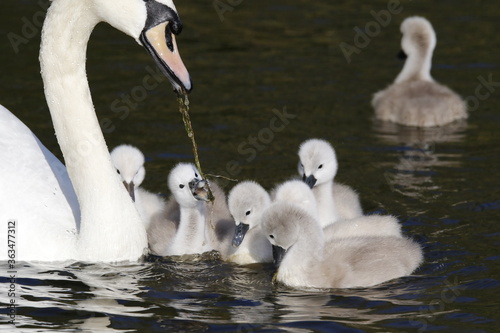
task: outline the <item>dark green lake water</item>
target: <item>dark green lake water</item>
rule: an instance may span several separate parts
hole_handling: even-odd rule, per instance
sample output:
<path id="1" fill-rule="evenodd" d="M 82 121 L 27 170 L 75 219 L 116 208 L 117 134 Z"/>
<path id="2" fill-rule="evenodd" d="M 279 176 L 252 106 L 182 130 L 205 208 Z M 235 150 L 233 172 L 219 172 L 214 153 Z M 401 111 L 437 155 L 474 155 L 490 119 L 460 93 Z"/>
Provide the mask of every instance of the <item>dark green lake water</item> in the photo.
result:
<path id="1" fill-rule="evenodd" d="M 396 2 L 380 1 L 245 1 L 218 1 L 176 2 L 185 27 L 177 42 L 195 87 L 190 97 L 192 118 L 204 171 L 240 179 L 255 179 L 268 189 L 296 173 L 298 144 L 310 137 L 327 138 L 336 148 L 340 166 L 337 179 L 359 190 L 365 212 L 382 212 L 399 216 L 406 234 L 418 240 L 425 249 L 425 262 L 415 274 L 371 288 L 313 293 L 298 291 L 271 283 L 273 266 L 240 267 L 216 261 L 179 263 L 153 257 L 141 264 L 126 266 L 76 264 L 65 268 L 47 265 L 19 264 L 16 326 L 24 331 L 72 331 L 101 332 L 124 331 L 157 332 L 399 332 L 406 331 L 499 332 L 500 282 L 500 232 L 499 228 L 500 182 L 497 171 L 500 160 L 500 6 L 497 1 L 402 1 L 381 25 L 374 18 Z M 166 80 L 156 76 L 155 65 L 143 49 L 125 35 L 103 24 L 97 27 L 88 46 L 88 75 L 98 116 L 109 124 L 105 136 L 110 148 L 125 142 L 138 146 L 147 156 L 145 188 L 168 195 L 166 180 L 170 169 L 179 161 L 192 161 L 191 145 L 185 134 L 174 93 Z M 392 82 L 403 64 L 395 58 L 400 49 L 399 23 L 409 15 L 425 15 L 434 25 L 438 41 L 433 61 L 433 77 L 466 97 L 471 109 L 469 121 L 433 130 L 417 130 L 374 122 L 370 95 Z M 0 102 L 27 124 L 48 148 L 60 156 L 44 97 L 38 66 L 39 28 L 47 1 L 23 0 L 2 0 L 0 4 Z M 7 265 L 0 264 L 0 302 L 9 303 Z M 355 46 L 357 50 L 346 58 L 339 45 Z M 14 328 L 1 319 L 0 330 L 12 332 Z M 226 12 L 218 13 L 213 4 L 225 4 Z M 356 36 L 358 28 L 368 34 L 366 39 Z M 158 83 L 146 90 L 144 80 Z M 2 303 L 1 314 L 7 314 L 9 308 Z"/>

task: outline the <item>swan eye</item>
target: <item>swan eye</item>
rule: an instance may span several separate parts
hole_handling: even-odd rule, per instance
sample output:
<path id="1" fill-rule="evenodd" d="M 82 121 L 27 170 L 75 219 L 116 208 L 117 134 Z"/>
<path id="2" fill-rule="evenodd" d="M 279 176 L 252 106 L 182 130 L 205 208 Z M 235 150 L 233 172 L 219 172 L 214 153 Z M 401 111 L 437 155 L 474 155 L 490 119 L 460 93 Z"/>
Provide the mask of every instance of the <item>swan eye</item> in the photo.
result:
<path id="1" fill-rule="evenodd" d="M 197 173 L 195 173 L 195 177 L 198 178 L 199 177 Z"/>
<path id="2" fill-rule="evenodd" d="M 121 174 L 119 169 L 116 170 L 119 175 Z"/>
<path id="3" fill-rule="evenodd" d="M 245 214 L 246 216 L 250 215 L 251 211 L 249 210 L 248 211 L 247 210 Z"/>
<path id="4" fill-rule="evenodd" d="M 323 166 L 323 164 L 320 164 L 318 167 L 318 169 L 321 169 Z"/>
<path id="5" fill-rule="evenodd" d="M 181 184 L 180 183 L 179 188 L 183 189 L 181 188 L 184 188 L 184 186 L 185 185 Z"/>

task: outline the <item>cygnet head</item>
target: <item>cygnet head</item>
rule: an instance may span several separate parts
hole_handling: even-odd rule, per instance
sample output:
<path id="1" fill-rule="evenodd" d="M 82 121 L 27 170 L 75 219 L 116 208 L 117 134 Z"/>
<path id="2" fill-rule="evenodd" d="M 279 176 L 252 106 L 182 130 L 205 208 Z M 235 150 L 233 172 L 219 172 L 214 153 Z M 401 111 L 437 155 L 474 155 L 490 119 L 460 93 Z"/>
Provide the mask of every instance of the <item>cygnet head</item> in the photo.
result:
<path id="1" fill-rule="evenodd" d="M 412 16 L 405 19 L 402 23 L 400 29 L 403 35 L 401 45 L 403 50 L 407 56 L 422 56 L 433 52 L 436 44 L 436 36 L 433 28 L 430 22 L 425 18 L 416 16 Z"/>
<path id="2" fill-rule="evenodd" d="M 290 180 L 278 186 L 275 191 L 275 202 L 284 202 L 297 205 L 305 210 L 313 216 L 317 216 L 317 204 L 315 199 L 314 194 L 310 188 L 305 182 L 298 180 Z"/>
<path id="3" fill-rule="evenodd" d="M 308 213 L 301 208 L 299 206 L 283 202 L 276 202 L 266 209 L 262 216 L 262 224 L 261 228 L 273 247 L 273 256 L 275 265 L 278 267 L 286 253 L 298 240 L 301 234 L 301 225 L 305 225 L 309 223 L 312 218 Z"/>
<path id="4" fill-rule="evenodd" d="M 309 139 L 301 144 L 298 152 L 299 158 L 298 171 L 304 182 L 311 188 L 324 183 L 331 182 L 337 173 L 338 165 L 336 155 L 334 149 L 327 141 L 319 139 Z"/>
<path id="5" fill-rule="evenodd" d="M 199 200 L 208 201 L 208 183 L 202 179 L 199 172 L 192 163 L 178 163 L 171 171 L 168 178 L 168 185 L 171 192 L 181 207 L 194 207 L 198 204 Z"/>
<path id="6" fill-rule="evenodd" d="M 234 219 L 236 224 L 236 229 L 233 241 L 233 246 L 237 247 L 241 244 L 248 230 L 252 229 L 261 224 L 260 218 L 263 212 L 271 203 L 270 197 L 266 190 L 262 186 L 255 182 L 251 181 L 244 181 L 233 187 L 228 196 L 228 204 L 230 212 Z"/>
<path id="7" fill-rule="evenodd" d="M 114 148 L 111 153 L 111 159 L 113 164 L 121 178 L 125 187 L 134 201 L 135 201 L 135 188 L 141 185 L 145 177 L 145 170 L 144 165 L 145 159 L 143 153 L 136 147 L 124 144 Z"/>

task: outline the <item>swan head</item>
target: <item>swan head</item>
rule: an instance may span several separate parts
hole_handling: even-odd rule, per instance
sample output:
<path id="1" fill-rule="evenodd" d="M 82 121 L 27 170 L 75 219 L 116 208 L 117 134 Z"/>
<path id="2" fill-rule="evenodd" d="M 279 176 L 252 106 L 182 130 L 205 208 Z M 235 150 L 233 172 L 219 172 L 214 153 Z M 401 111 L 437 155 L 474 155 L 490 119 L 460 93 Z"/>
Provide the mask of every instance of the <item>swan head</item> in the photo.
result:
<path id="1" fill-rule="evenodd" d="M 317 215 L 317 205 L 316 200 L 313 193 L 311 189 L 304 181 L 296 180 L 290 180 L 278 186 L 275 191 L 275 202 L 284 202 L 293 204 L 297 205 L 313 215 Z"/>
<path id="2" fill-rule="evenodd" d="M 431 56 L 436 45 L 436 37 L 435 32 L 430 22 L 425 18 L 416 16 L 412 16 L 405 19 L 402 23 L 400 29 L 403 36 L 401 42 L 402 52 L 408 57 L 417 57 L 422 58 Z"/>
<path id="3" fill-rule="evenodd" d="M 197 206 L 200 201 L 208 201 L 208 183 L 200 177 L 200 173 L 192 163 L 179 163 L 171 171 L 168 178 L 168 185 L 171 192 L 181 207 L 191 208 Z"/>
<path id="4" fill-rule="evenodd" d="M 298 171 L 303 180 L 310 188 L 332 181 L 337 172 L 338 166 L 336 155 L 334 149 L 327 141 L 319 139 L 309 139 L 301 144 L 298 152 L 299 158 Z"/>
<path id="5" fill-rule="evenodd" d="M 272 245 L 274 262 L 277 267 L 279 266 L 282 260 L 291 247 L 297 242 L 301 234 L 301 224 L 310 223 L 306 220 L 310 217 L 304 210 L 296 205 L 284 202 L 276 202 L 266 209 L 262 216 L 262 229 L 267 238 Z"/>
<path id="6" fill-rule="evenodd" d="M 264 210 L 272 203 L 269 195 L 263 187 L 257 183 L 252 181 L 244 181 L 232 188 L 228 197 L 228 204 L 230 212 L 235 221 L 236 225 L 235 235 L 233 239 L 233 246 L 236 247 L 242 243 L 247 232 L 260 224 L 261 215 Z"/>
<path id="7" fill-rule="evenodd" d="M 419 59 L 425 59 L 427 63 L 422 69 L 422 73 L 420 75 L 429 80 L 431 75 L 425 72 L 430 71 L 430 64 L 433 52 L 436 45 L 436 34 L 430 22 L 425 18 L 418 16 L 412 16 L 405 19 L 401 25 L 401 32 L 403 36 L 401 40 L 401 50 L 399 57 L 409 62 L 414 61 L 416 62 Z"/>
<path id="8" fill-rule="evenodd" d="M 133 201 L 135 201 L 135 188 L 141 185 L 145 177 L 145 170 L 144 165 L 145 159 L 143 153 L 136 147 L 129 145 L 121 145 L 114 148 L 111 153 L 111 160 L 125 187 L 129 193 Z"/>
<path id="9" fill-rule="evenodd" d="M 112 26 L 134 38 L 139 44 L 143 45 L 159 67 L 169 80 L 175 90 L 179 93 L 185 91 L 189 92 L 192 88 L 192 83 L 188 72 L 182 61 L 176 42 L 175 36 L 181 33 L 182 29 L 182 23 L 172 0 L 93 0 L 94 9 L 98 17 Z"/>

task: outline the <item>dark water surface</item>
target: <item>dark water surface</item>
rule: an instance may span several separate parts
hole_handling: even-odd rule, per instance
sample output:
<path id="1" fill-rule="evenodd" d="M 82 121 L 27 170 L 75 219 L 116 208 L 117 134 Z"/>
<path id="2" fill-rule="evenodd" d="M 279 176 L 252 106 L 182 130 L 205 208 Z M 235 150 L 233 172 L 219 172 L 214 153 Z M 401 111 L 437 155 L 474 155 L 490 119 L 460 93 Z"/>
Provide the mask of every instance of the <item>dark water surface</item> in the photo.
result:
<path id="1" fill-rule="evenodd" d="M 418 240 L 425 249 L 425 263 L 415 274 L 371 288 L 317 292 L 298 291 L 271 283 L 273 266 L 240 267 L 215 260 L 184 264 L 159 257 L 126 266 L 74 263 L 64 267 L 45 264 L 19 263 L 16 284 L 16 325 L 20 331 L 59 331 L 108 332 L 116 331 L 165 332 L 390 332 L 413 331 L 486 332 L 500 331 L 500 232 L 499 228 L 500 184 L 498 173 L 500 158 L 500 38 L 500 6 L 497 1 L 401 1 L 397 13 L 387 16 L 382 27 L 371 13 L 387 9 L 388 1 L 243 1 L 176 1 L 185 28 L 177 41 L 196 88 L 190 96 L 192 117 L 204 171 L 244 179 L 255 179 L 268 189 L 296 173 L 298 144 L 309 137 L 327 138 L 336 148 L 340 167 L 337 179 L 358 189 L 366 212 L 383 212 L 399 216 L 406 234 Z M 97 26 L 88 48 L 88 75 L 99 118 L 110 120 L 105 136 L 110 148 L 122 143 L 136 144 L 147 156 L 145 188 L 167 194 L 167 172 L 179 161 L 192 161 L 191 145 L 184 131 L 174 94 L 165 79 L 154 76 L 155 66 L 144 50 L 128 37 L 104 24 Z M 405 17 L 417 14 L 429 18 L 437 32 L 438 43 L 433 62 L 433 76 L 467 98 L 472 111 L 468 122 L 431 130 L 418 130 L 374 122 L 370 96 L 393 80 L 403 65 L 396 59 L 400 40 L 399 25 Z M 56 155 L 60 155 L 44 98 L 38 65 L 39 27 L 47 1 L 23 0 L 2 0 L 0 4 L 0 102 L 22 119 Z M 6 262 L 0 268 L 2 314 L 7 313 L 9 281 Z M 339 47 L 342 42 L 358 48 L 347 60 Z M 219 16 L 213 4 L 236 4 Z M 355 26 L 371 35 L 366 39 L 356 38 Z M 154 89 L 145 89 L 144 79 L 159 83 Z M 13 331 L 3 315 L 0 330 Z M 11 44 L 14 33 L 23 41 Z"/>

